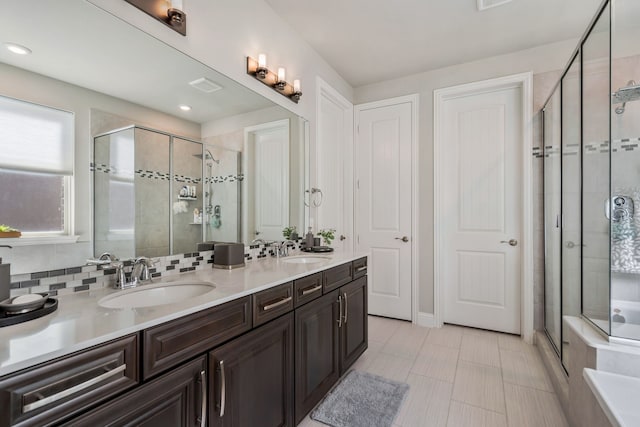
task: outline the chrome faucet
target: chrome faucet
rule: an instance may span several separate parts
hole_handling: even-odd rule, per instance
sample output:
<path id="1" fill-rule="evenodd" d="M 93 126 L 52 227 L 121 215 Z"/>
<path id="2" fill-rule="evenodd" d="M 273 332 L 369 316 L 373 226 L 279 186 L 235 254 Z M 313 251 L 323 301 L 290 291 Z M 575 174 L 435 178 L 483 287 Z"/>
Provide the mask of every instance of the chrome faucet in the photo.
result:
<path id="1" fill-rule="evenodd" d="M 291 246 L 295 247 L 295 242 L 291 240 L 285 240 L 285 241 L 281 243 L 275 242 L 271 245 L 275 250 L 274 256 L 278 257 L 285 257 L 289 255 L 288 251 L 288 247 Z"/>
<path id="2" fill-rule="evenodd" d="M 257 239 L 252 240 L 250 244 L 250 245 L 259 244 L 265 244 L 266 246 L 266 241 L 264 239 L 260 238 L 255 238 Z"/>
<path id="3" fill-rule="evenodd" d="M 117 289 L 123 289 L 132 288 L 151 280 L 149 268 L 153 267 L 154 265 L 153 261 L 146 257 L 138 257 L 133 263 L 133 268 L 131 273 L 131 277 L 128 283 L 126 279 L 126 274 L 124 270 L 124 263 L 119 263 L 116 268 L 116 280 L 113 286 Z"/>
<path id="4" fill-rule="evenodd" d="M 138 257 L 134 262 L 132 271 L 131 275 L 131 279 L 132 283 L 141 284 L 139 283 L 150 281 L 151 277 L 149 269 L 155 265 L 152 260 L 146 257 Z"/>

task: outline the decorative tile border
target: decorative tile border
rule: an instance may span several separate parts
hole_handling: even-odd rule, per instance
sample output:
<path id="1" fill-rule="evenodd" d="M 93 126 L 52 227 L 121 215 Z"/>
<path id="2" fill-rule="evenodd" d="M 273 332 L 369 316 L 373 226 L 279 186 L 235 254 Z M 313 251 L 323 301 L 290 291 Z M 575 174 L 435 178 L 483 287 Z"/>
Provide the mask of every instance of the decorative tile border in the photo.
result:
<path id="1" fill-rule="evenodd" d="M 613 140 L 613 145 L 610 150 L 608 141 L 587 143 L 583 148 L 585 155 L 594 154 L 606 154 L 610 152 L 624 152 L 640 150 L 640 138 L 626 138 L 622 139 Z M 558 146 L 545 146 L 544 150 L 540 147 L 532 147 L 532 156 L 537 159 L 546 157 L 559 155 L 560 150 Z M 580 144 L 568 144 L 563 147 L 563 156 L 571 156 L 578 155 L 580 151 Z"/>
<path id="2" fill-rule="evenodd" d="M 113 165 L 109 165 L 90 162 L 90 172 L 102 172 L 108 174 L 119 174 L 125 176 L 133 176 L 134 174 L 141 178 L 160 180 L 164 180 L 168 181 L 171 180 L 171 174 L 163 172 L 139 169 L 134 171 L 128 170 L 121 170 L 117 167 Z M 178 174 L 173 174 L 173 181 L 181 183 L 198 184 L 202 182 L 202 179 Z"/>
<path id="3" fill-rule="evenodd" d="M 100 266 L 88 265 L 45 271 L 13 275 L 11 277 L 10 293 L 11 297 L 30 293 L 49 292 L 52 296 L 61 295 L 113 286 L 116 279 L 116 268 L 110 264 Z M 163 257 L 152 258 L 154 265 L 150 270 L 152 278 L 168 277 L 184 273 L 203 270 L 212 268 L 214 260 L 214 250 L 171 255 Z M 274 255 L 274 251 L 269 245 L 259 244 L 245 247 L 245 262 L 267 258 Z M 294 254 L 305 246 L 304 239 L 299 239 L 290 249 Z M 129 277 L 131 273 L 133 261 L 126 259 L 123 263 L 125 267 L 125 274 Z"/>

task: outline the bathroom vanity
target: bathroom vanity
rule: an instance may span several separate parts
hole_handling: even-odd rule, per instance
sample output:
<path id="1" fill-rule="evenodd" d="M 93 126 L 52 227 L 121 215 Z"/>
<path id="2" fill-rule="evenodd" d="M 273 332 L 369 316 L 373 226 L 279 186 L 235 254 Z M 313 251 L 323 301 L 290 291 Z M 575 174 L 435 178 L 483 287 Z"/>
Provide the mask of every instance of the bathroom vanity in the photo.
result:
<path id="1" fill-rule="evenodd" d="M 60 297 L 60 309 L 51 316 L 0 330 L 0 426 L 61 424 L 66 425 L 241 426 L 291 426 L 297 424 L 316 405 L 339 378 L 367 348 L 367 255 L 342 253 L 319 259 L 314 263 L 292 262 L 296 257 L 263 260 L 249 263 L 246 268 L 231 271 L 207 270 L 173 276 L 174 280 L 212 282 L 216 287 L 206 294 L 169 304 L 146 307 L 105 308 L 98 303 L 118 290 L 104 289 Z"/>

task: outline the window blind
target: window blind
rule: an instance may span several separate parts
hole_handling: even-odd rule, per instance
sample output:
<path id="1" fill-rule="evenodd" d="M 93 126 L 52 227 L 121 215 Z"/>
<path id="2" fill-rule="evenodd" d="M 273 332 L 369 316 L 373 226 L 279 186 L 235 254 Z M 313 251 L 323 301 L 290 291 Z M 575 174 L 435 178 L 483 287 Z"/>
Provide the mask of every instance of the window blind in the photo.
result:
<path id="1" fill-rule="evenodd" d="M 0 96 L 0 168 L 14 170 L 49 173 L 61 175 L 73 175 L 74 136 L 74 117 L 73 113 L 68 112 L 11 98 Z"/>

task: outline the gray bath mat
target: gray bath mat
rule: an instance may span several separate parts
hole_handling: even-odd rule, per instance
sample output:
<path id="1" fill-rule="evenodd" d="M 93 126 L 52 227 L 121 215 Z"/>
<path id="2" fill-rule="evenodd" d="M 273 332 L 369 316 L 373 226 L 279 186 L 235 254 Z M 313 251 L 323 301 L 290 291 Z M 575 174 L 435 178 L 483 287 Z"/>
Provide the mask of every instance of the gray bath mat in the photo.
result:
<path id="1" fill-rule="evenodd" d="M 391 427 L 403 401 L 405 395 L 409 388 L 407 384 L 397 382 L 364 372 L 352 370 L 341 381 L 325 398 L 323 402 L 310 414 L 312 419 L 334 427 Z"/>

